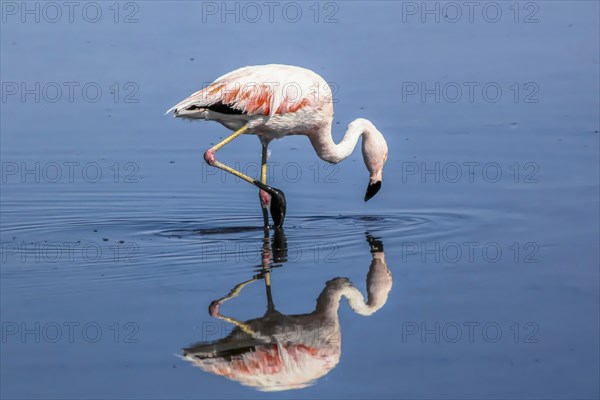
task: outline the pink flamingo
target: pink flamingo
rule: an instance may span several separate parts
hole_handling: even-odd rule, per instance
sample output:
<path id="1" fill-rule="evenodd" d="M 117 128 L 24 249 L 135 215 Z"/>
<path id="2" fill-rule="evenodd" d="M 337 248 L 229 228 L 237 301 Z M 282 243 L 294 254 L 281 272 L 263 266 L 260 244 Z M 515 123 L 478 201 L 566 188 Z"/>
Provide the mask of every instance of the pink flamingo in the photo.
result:
<path id="1" fill-rule="evenodd" d="M 367 241 L 371 249 L 371 262 L 366 278 L 367 300 L 349 279 L 339 277 L 328 281 L 317 298 L 315 309 L 309 313 L 286 315 L 276 310 L 271 293 L 271 259 L 282 261 L 281 254 L 287 254 L 286 240 L 283 236 L 283 230 L 276 230 L 272 247 L 267 236 L 263 240 L 262 272 L 251 279 L 236 285 L 228 295 L 212 302 L 208 310 L 211 316 L 236 325 L 230 334 L 216 341 L 201 341 L 183 349 L 183 358 L 207 372 L 225 377 L 262 391 L 278 391 L 304 388 L 313 384 L 320 378 L 329 373 L 340 361 L 342 338 L 338 311 L 342 298 L 346 298 L 351 309 L 359 315 L 370 316 L 386 304 L 393 285 L 391 272 L 388 268 L 381 241 L 367 234 Z M 221 314 L 220 305 L 239 295 L 244 287 L 259 280 L 263 280 L 266 288 L 267 312 L 261 317 L 243 321 Z"/>
<path id="2" fill-rule="evenodd" d="M 329 86 L 323 78 L 314 72 L 297 66 L 271 64 L 240 68 L 221 77 L 205 88 L 191 95 L 167 111 L 176 117 L 217 121 L 235 133 L 228 137 L 205 152 L 204 157 L 208 164 L 230 173 L 258 187 L 265 226 L 269 226 L 267 208 L 270 204 L 271 214 L 275 227 L 282 227 L 286 212 L 285 194 L 280 190 L 267 185 L 267 148 L 270 141 L 289 135 L 304 135 L 308 137 L 318 156 L 324 161 L 335 164 L 347 158 L 352 152 L 361 136 L 363 158 L 370 175 L 364 202 L 373 197 L 381 188 L 383 167 L 388 155 L 388 148 L 384 137 L 370 121 L 360 118 L 350 123 L 342 140 L 337 144 L 333 141 L 331 131 L 333 119 L 333 97 Z M 262 145 L 261 180 L 254 179 L 216 160 L 214 153 L 244 133 L 258 135 Z"/>

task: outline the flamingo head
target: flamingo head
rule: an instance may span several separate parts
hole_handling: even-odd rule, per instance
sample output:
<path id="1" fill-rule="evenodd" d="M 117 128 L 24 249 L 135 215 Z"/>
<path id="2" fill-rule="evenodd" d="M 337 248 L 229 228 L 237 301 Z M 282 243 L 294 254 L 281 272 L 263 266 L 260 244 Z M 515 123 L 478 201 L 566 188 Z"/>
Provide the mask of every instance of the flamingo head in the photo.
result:
<path id="1" fill-rule="evenodd" d="M 388 156 L 388 147 L 384 137 L 370 121 L 365 128 L 364 133 L 364 137 L 362 143 L 362 151 L 365 164 L 370 174 L 369 184 L 366 191 L 364 199 L 365 203 L 367 201 L 376 195 L 382 186 L 382 178 L 383 168 Z"/>

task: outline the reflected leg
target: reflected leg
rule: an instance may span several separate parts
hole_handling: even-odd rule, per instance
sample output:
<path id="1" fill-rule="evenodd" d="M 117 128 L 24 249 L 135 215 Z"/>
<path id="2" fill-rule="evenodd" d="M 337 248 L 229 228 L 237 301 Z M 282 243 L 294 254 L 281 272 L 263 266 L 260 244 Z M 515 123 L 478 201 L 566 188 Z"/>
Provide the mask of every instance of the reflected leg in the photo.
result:
<path id="1" fill-rule="evenodd" d="M 213 317 L 229 322 L 235 325 L 241 329 L 241 330 L 250 335 L 255 335 L 254 331 L 245 323 L 230 317 L 225 316 L 220 314 L 220 310 L 219 309 L 221 304 L 230 299 L 238 296 L 242 289 L 249 284 L 261 278 L 258 276 L 256 276 L 251 279 L 241 283 L 237 285 L 225 296 L 219 299 L 212 302 L 209 307 L 209 314 Z"/>

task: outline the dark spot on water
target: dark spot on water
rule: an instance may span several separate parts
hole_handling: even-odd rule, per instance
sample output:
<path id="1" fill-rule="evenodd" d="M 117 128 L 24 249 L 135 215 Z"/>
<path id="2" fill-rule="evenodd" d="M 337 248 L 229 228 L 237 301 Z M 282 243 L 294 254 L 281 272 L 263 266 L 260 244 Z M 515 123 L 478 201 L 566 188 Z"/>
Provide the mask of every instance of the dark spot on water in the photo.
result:
<path id="1" fill-rule="evenodd" d="M 375 216 L 362 216 L 358 218 L 358 220 L 367 221 L 383 221 L 384 219 L 383 217 Z"/>
<path id="2" fill-rule="evenodd" d="M 170 164 L 173 164 L 175 162 L 173 161 L 169 161 Z"/>
<path id="3" fill-rule="evenodd" d="M 122 240 L 120 240 L 119 243 L 121 244 L 126 243 Z"/>
<path id="4" fill-rule="evenodd" d="M 103 242 L 104 240 L 105 242 L 110 240 L 107 238 L 103 238 Z"/>
<path id="5" fill-rule="evenodd" d="M 16 42 L 13 41 L 11 44 L 14 45 L 16 45 Z"/>
<path id="6" fill-rule="evenodd" d="M 364 107 L 362 106 L 359 108 L 362 110 L 364 110 Z"/>
<path id="7" fill-rule="evenodd" d="M 172 368 L 177 368 L 176 365 L 172 365 Z"/>
<path id="8" fill-rule="evenodd" d="M 98 230 L 96 229 L 94 229 L 93 232 L 98 232 Z"/>

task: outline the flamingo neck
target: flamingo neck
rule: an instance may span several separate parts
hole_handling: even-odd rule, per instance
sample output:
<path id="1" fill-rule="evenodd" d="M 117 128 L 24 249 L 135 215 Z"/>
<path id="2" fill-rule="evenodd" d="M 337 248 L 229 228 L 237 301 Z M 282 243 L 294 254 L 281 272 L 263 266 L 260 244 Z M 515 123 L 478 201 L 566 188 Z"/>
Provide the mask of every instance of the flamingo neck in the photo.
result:
<path id="1" fill-rule="evenodd" d="M 363 118 L 359 118 L 350 123 L 342 140 L 337 145 L 333 140 L 331 130 L 331 123 L 313 135 L 309 136 L 312 145 L 320 158 L 327 162 L 335 164 L 347 158 L 353 151 L 358 141 L 359 137 L 363 136 L 363 141 L 368 141 L 371 133 L 375 128 L 371 122 Z"/>
<path id="2" fill-rule="evenodd" d="M 349 305 L 353 311 L 360 315 L 369 316 L 381 308 L 387 299 L 387 293 L 383 302 L 381 302 L 369 293 L 368 300 L 366 303 L 363 294 L 347 280 L 343 278 L 336 278 L 345 281 L 340 285 L 333 285 L 325 288 L 317 300 L 317 305 L 316 310 L 317 314 L 324 314 L 336 318 L 340 302 L 342 297 L 346 297 Z"/>
<path id="3" fill-rule="evenodd" d="M 329 290 L 327 288 L 322 292 L 317 301 L 317 313 L 323 313 L 331 316 L 334 315 L 337 317 L 340 301 L 342 297 L 346 297 L 352 310 L 358 314 L 367 316 L 373 314 L 377 309 L 367 302 L 366 304 L 364 298 L 361 292 L 349 283 L 340 288 Z"/>
<path id="4" fill-rule="evenodd" d="M 346 297 L 351 308 L 358 314 L 367 316 L 372 314 L 384 306 L 392 287 L 392 279 L 386 264 L 385 256 L 383 252 L 373 252 L 372 256 L 372 260 L 367 277 L 366 287 L 368 296 L 367 303 L 361 293 L 347 278 L 336 278 L 327 282 L 325 287 L 317 299 L 316 314 L 324 314 L 332 318 L 337 318 L 337 312 L 339 308 L 339 304 L 342 297 Z"/>

